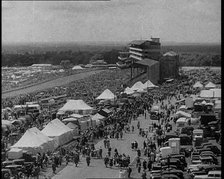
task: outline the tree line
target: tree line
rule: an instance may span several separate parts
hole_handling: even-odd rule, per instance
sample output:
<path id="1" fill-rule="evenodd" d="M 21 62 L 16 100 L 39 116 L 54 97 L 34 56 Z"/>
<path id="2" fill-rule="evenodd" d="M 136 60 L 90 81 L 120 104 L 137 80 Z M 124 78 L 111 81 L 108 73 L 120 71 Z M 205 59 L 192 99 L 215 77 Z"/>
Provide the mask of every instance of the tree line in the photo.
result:
<path id="1" fill-rule="evenodd" d="M 70 50 L 66 51 L 49 51 L 37 54 L 29 53 L 28 52 L 23 54 L 3 53 L 2 56 L 2 66 L 6 66 L 10 67 L 15 66 L 30 66 L 33 64 L 45 64 L 60 65 L 62 61 L 64 61 L 68 60 L 73 65 L 83 64 L 84 65 L 97 60 L 103 60 L 109 64 L 115 64 L 118 60 L 119 51 L 122 51 L 117 49 L 111 49 L 113 50 L 103 51 L 78 51 L 74 52 Z M 180 65 L 183 66 L 221 66 L 221 54 L 198 53 L 180 53 Z"/>

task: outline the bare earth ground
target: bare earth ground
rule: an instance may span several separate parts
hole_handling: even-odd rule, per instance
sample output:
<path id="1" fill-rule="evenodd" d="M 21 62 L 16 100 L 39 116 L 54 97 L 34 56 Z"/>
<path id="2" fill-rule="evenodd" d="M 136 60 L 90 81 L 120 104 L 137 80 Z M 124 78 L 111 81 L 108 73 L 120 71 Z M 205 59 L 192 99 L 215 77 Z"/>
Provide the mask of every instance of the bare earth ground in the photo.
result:
<path id="1" fill-rule="evenodd" d="M 46 82 L 36 85 L 31 86 L 26 88 L 19 89 L 15 89 L 9 92 L 2 92 L 2 98 L 4 98 L 16 96 L 23 94 L 32 93 L 30 92 L 40 91 L 45 89 L 54 87 L 59 86 L 61 86 L 72 82 L 73 81 L 79 80 L 90 76 L 94 74 L 96 74 L 102 72 L 102 70 L 98 70 L 96 71 L 95 70 L 88 72 L 84 73 L 76 74 L 73 75 L 60 78 L 50 81 Z"/>

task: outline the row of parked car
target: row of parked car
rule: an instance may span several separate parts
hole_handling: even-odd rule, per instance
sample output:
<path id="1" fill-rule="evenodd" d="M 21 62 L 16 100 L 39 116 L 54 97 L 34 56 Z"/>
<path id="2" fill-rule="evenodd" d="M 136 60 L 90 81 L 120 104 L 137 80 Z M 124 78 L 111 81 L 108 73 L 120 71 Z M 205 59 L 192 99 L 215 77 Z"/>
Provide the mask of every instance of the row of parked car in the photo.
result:
<path id="1" fill-rule="evenodd" d="M 165 179 L 169 178 L 174 179 L 182 179 L 186 178 L 184 176 L 186 172 L 187 163 L 184 155 L 178 154 L 172 154 L 168 156 L 160 159 L 160 162 L 153 164 L 152 170 L 150 174 L 150 178 L 153 179 L 159 179 L 163 178 Z"/>
<path id="2" fill-rule="evenodd" d="M 34 163 L 36 159 L 35 157 L 28 154 L 24 153 L 22 158 L 21 159 L 9 160 L 5 161 L 1 163 L 1 168 L 2 178 L 4 179 L 6 174 L 7 173 L 9 177 L 14 176 L 25 175 L 29 169 L 32 169 L 34 165 Z"/>

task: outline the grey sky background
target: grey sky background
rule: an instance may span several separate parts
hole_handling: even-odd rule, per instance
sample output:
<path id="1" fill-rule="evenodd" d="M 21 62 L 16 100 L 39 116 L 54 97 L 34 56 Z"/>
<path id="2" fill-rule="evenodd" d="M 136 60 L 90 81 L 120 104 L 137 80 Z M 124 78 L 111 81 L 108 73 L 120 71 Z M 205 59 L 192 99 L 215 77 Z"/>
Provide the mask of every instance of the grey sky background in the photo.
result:
<path id="1" fill-rule="evenodd" d="M 113 0 L 109 1 L 87 2 L 69 1 L 65 2 L 61 1 L 2 1 L 2 43 L 25 42 L 65 42 L 88 41 L 122 41 L 126 42 L 138 39 L 146 39 L 152 37 L 160 37 L 163 42 L 171 41 L 176 42 L 199 43 L 221 43 L 221 0 Z"/>

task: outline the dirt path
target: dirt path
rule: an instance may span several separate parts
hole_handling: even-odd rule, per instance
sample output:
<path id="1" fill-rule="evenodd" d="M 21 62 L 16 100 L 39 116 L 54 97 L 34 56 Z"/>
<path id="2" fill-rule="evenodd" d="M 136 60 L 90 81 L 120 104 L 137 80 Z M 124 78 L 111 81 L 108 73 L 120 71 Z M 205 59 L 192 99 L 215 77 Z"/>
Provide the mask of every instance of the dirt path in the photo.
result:
<path id="1" fill-rule="evenodd" d="M 97 71 L 91 71 L 87 72 L 64 77 L 52 80 L 47 82 L 43 82 L 43 83 L 27 87 L 20 89 L 16 89 L 9 92 L 2 92 L 2 98 L 4 98 L 16 96 L 21 94 L 25 94 L 37 91 L 40 91 L 45 89 L 54 87 L 59 86 L 61 86 L 72 82 L 78 80 L 91 76 L 91 75 L 99 73 L 103 71 L 104 70 L 99 70 Z"/>

